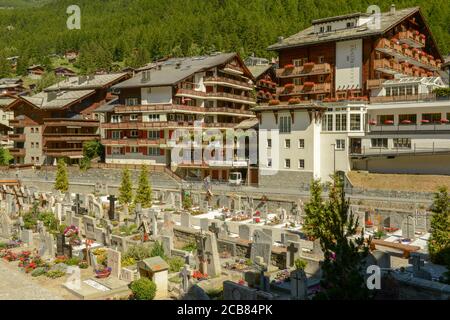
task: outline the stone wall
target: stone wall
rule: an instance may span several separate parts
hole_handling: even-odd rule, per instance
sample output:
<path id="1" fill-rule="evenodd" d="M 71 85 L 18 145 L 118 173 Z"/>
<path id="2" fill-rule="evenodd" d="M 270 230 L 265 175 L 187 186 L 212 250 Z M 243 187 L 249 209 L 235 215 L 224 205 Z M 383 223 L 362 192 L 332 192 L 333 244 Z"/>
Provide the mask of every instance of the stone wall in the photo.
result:
<path id="1" fill-rule="evenodd" d="M 273 175 L 263 175 L 259 174 L 259 187 L 276 188 L 285 188 L 293 189 L 302 190 L 306 188 L 310 183 L 313 178 L 313 172 L 288 171 L 279 171 Z M 290 165 L 297 165 L 294 163 Z"/>

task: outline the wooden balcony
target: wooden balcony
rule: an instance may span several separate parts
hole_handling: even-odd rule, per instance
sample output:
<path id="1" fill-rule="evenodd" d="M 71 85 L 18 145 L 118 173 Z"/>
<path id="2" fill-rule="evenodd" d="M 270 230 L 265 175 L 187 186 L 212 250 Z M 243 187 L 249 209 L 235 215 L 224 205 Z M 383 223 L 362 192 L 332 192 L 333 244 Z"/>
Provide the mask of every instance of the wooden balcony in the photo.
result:
<path id="1" fill-rule="evenodd" d="M 108 146 L 158 146 L 162 144 L 166 144 L 166 140 L 164 139 L 153 139 L 155 140 L 136 138 L 124 138 L 120 139 L 102 139 L 102 144 Z"/>
<path id="2" fill-rule="evenodd" d="M 331 66 L 327 63 L 322 63 L 324 64 L 316 64 L 309 66 L 302 66 L 289 69 L 282 68 L 277 70 L 276 72 L 278 77 L 281 78 L 302 77 L 316 75 L 328 74 L 332 72 Z"/>
<path id="3" fill-rule="evenodd" d="M 416 48 L 413 48 L 410 56 L 408 50 L 403 48 L 400 44 L 396 44 L 385 38 L 382 38 L 379 42 L 376 48 L 377 51 L 395 58 L 399 62 L 407 62 L 412 65 L 433 71 L 438 71 L 438 64 L 434 59 L 430 59 L 426 56 L 419 55 Z"/>
<path id="4" fill-rule="evenodd" d="M 294 86 L 294 88 L 290 90 L 283 87 L 280 87 L 277 89 L 277 93 L 282 96 L 296 95 L 303 94 L 311 94 L 330 93 L 331 91 L 331 83 L 316 83 L 312 85 L 302 85 Z"/>
<path id="5" fill-rule="evenodd" d="M 397 102 L 418 101 L 416 102 L 423 101 L 435 101 L 436 99 L 436 95 L 432 93 L 430 94 L 409 95 L 395 96 L 388 96 L 374 97 L 370 97 L 370 102 L 373 103 L 382 103 Z"/>
<path id="6" fill-rule="evenodd" d="M 10 134 L 9 137 L 10 140 L 20 142 L 24 142 L 26 138 L 25 135 L 26 134 Z"/>
<path id="7" fill-rule="evenodd" d="M 385 81 L 385 79 L 374 79 L 370 80 L 367 80 L 367 83 L 366 83 L 368 91 L 370 89 L 380 88 Z"/>
<path id="8" fill-rule="evenodd" d="M 74 127 L 99 127 L 100 122 L 96 120 L 78 119 L 56 118 L 45 118 L 44 121 L 44 126 L 47 127 L 69 127 L 67 126 Z"/>
<path id="9" fill-rule="evenodd" d="M 244 90 L 253 90 L 254 86 L 253 84 L 250 84 L 243 81 L 240 81 L 224 77 L 209 77 L 205 78 L 204 83 L 206 85 L 219 85 L 236 88 Z"/>
<path id="10" fill-rule="evenodd" d="M 247 96 L 234 94 L 223 92 L 209 92 L 208 94 L 207 92 L 208 99 L 221 100 L 240 103 L 251 104 L 256 104 L 256 100 L 254 98 Z"/>
<path id="11" fill-rule="evenodd" d="M 244 73 L 242 68 L 241 67 L 230 64 L 227 64 L 222 71 L 227 73 L 241 75 Z"/>
<path id="12" fill-rule="evenodd" d="M 83 149 L 81 148 L 56 148 L 46 147 L 42 149 L 47 156 L 58 157 L 82 157 L 83 155 Z"/>
<path id="13" fill-rule="evenodd" d="M 209 108 L 194 106 L 171 104 L 165 104 L 163 105 L 150 105 L 128 106 L 121 105 L 114 108 L 114 113 L 126 113 L 149 112 L 160 112 L 169 113 L 174 112 L 185 113 L 208 114 L 208 113 L 215 114 L 236 114 L 240 116 L 252 116 L 255 114 L 248 110 L 243 110 L 231 108 Z"/>
<path id="14" fill-rule="evenodd" d="M 39 125 L 39 124 L 32 120 L 28 118 L 24 119 L 17 120 L 19 119 L 17 119 L 9 120 L 9 123 L 10 127 L 17 128 L 23 128 L 29 126 L 34 126 Z"/>
<path id="15" fill-rule="evenodd" d="M 378 71 L 386 74 L 395 75 L 400 73 L 401 74 L 402 73 L 402 69 L 401 65 L 397 62 L 392 60 L 390 61 L 386 59 L 376 59 L 378 60 L 374 60 L 374 69 Z"/>
<path id="16" fill-rule="evenodd" d="M 89 141 L 93 140 L 100 139 L 100 135 L 95 133 L 44 133 L 43 136 L 44 143 L 47 142 L 53 141 L 58 142 L 62 141 L 73 142 L 80 142 Z"/>
<path id="17" fill-rule="evenodd" d="M 24 157 L 26 153 L 26 152 L 25 148 L 13 148 L 9 149 L 9 151 L 12 156 L 20 157 Z"/>
<path id="18" fill-rule="evenodd" d="M 181 97 L 198 98 L 202 98 L 203 100 L 206 95 L 206 92 L 194 90 L 195 89 L 189 89 L 181 88 L 177 90 L 176 95 L 176 96 Z"/>
<path id="19" fill-rule="evenodd" d="M 104 129 L 130 129 L 134 130 L 147 129 L 166 129 L 187 128 L 194 128 L 194 121 L 174 121 L 142 122 L 130 121 L 132 122 L 108 123 L 104 123 L 100 126 Z M 202 123 L 202 128 L 234 128 L 239 123 Z"/>
<path id="20" fill-rule="evenodd" d="M 415 35 L 413 31 L 409 31 L 399 32 L 398 34 L 398 38 L 400 43 L 403 44 L 407 44 L 411 47 L 416 48 L 423 48 L 425 45 L 425 39 L 420 37 L 420 35 Z"/>

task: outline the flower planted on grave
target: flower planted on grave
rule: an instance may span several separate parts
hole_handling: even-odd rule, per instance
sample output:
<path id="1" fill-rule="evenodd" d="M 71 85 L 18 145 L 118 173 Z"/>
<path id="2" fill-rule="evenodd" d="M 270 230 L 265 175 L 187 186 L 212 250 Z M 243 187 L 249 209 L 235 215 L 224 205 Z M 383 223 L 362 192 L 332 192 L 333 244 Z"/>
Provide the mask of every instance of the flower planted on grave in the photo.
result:
<path id="1" fill-rule="evenodd" d="M 3 255 L 4 260 L 8 261 L 9 262 L 16 261 L 18 258 L 17 254 L 16 254 L 13 252 L 8 250 L 4 256 Z"/>
<path id="2" fill-rule="evenodd" d="M 74 246 L 78 246 L 82 244 L 81 238 L 80 238 L 78 234 L 74 234 L 70 237 L 69 241 L 70 245 Z"/>
<path id="3" fill-rule="evenodd" d="M 80 261 L 78 265 L 79 268 L 82 269 L 87 269 L 88 267 L 88 262 L 86 261 Z"/>
<path id="4" fill-rule="evenodd" d="M 107 278 L 111 273 L 112 269 L 110 267 L 100 266 L 100 268 L 95 270 L 96 277 L 99 278 Z"/>
<path id="5" fill-rule="evenodd" d="M 240 279 L 238 282 L 239 285 L 245 285 L 246 283 L 244 279 Z"/>
<path id="6" fill-rule="evenodd" d="M 194 271 L 192 277 L 197 280 L 199 281 L 206 280 L 208 279 L 208 275 L 206 273 L 204 274 L 199 271 Z"/>
<path id="7" fill-rule="evenodd" d="M 65 232 L 63 232 L 65 236 L 69 238 L 73 236 L 74 234 L 78 235 L 79 234 L 79 230 L 76 226 L 72 225 L 68 227 L 63 231 Z"/>

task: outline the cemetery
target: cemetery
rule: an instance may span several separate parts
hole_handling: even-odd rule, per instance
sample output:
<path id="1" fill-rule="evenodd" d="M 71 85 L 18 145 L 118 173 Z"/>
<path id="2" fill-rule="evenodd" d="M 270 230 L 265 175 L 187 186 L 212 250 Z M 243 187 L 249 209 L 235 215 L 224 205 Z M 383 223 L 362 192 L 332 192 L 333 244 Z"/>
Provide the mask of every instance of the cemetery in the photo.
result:
<path id="1" fill-rule="evenodd" d="M 44 279 L 42 283 L 55 285 L 71 299 L 168 299 L 191 300 L 215 299 L 236 300 L 311 300 L 321 289 L 324 255 L 320 241 L 305 235 L 303 231 L 304 203 L 299 199 L 289 207 L 275 204 L 267 196 L 255 199 L 242 195 L 207 197 L 197 191 L 153 190 L 150 203 L 121 204 L 117 194 L 92 194 L 52 192 L 40 192 L 26 186 L 0 186 L 0 263 L 16 268 L 31 279 Z M 400 286 L 411 288 L 412 284 L 418 288 L 426 287 L 430 296 L 449 297 L 449 286 L 444 290 L 435 288 L 445 269 L 425 261 L 430 224 L 429 212 L 418 209 L 412 212 L 351 205 L 349 210 L 359 221 L 358 232 L 362 232 L 366 239 L 372 239 L 367 265 L 376 264 Z M 407 297 L 414 294 L 406 289 L 400 293 Z"/>

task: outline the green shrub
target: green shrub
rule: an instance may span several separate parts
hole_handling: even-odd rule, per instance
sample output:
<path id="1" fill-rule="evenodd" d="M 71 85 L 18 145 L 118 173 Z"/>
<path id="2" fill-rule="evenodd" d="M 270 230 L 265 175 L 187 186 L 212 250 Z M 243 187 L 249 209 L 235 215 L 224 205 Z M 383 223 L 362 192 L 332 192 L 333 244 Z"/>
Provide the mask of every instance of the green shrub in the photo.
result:
<path id="1" fill-rule="evenodd" d="M 7 248 L 7 243 L 1 242 L 0 243 L 0 249 L 4 249 Z"/>
<path id="2" fill-rule="evenodd" d="M 197 249 L 197 244 L 194 242 L 190 242 L 192 243 L 189 243 L 182 248 L 182 250 L 187 251 L 189 252 L 194 251 Z"/>
<path id="3" fill-rule="evenodd" d="M 47 277 L 53 279 L 59 278 L 65 275 L 66 273 L 60 270 L 50 270 L 52 271 L 48 271 L 46 274 Z"/>
<path id="4" fill-rule="evenodd" d="M 300 259 L 296 259 L 294 262 L 295 268 L 298 270 L 304 270 L 306 268 L 307 264 L 308 263 L 304 260 Z"/>
<path id="5" fill-rule="evenodd" d="M 173 257 L 168 260 L 169 268 L 169 272 L 180 272 L 180 271 L 183 267 L 185 263 L 184 259 L 183 259 L 179 257 Z"/>
<path id="6" fill-rule="evenodd" d="M 156 292 L 156 285 L 154 282 L 147 278 L 141 278 L 141 279 L 134 281 L 130 284 L 130 288 L 133 294 L 133 298 L 137 300 L 153 300 L 155 296 Z"/>
<path id="7" fill-rule="evenodd" d="M 156 241 L 153 246 L 150 253 L 151 257 L 155 257 L 158 256 L 164 259 L 165 255 L 164 253 L 164 249 L 162 245 L 163 244 L 158 241 Z"/>
<path id="8" fill-rule="evenodd" d="M 73 257 L 69 259 L 64 263 L 70 266 L 75 266 L 79 265 L 80 261 L 80 259 L 76 257 Z"/>
<path id="9" fill-rule="evenodd" d="M 88 268 L 88 264 L 87 261 L 80 261 L 78 265 L 80 269 L 86 269 Z"/>
<path id="10" fill-rule="evenodd" d="M 36 277 L 46 274 L 47 272 L 46 268 L 42 267 L 39 267 L 35 269 L 31 272 L 32 277 Z"/>
<path id="11" fill-rule="evenodd" d="M 55 231 L 58 230 L 58 225 L 59 221 L 58 220 L 52 212 L 42 212 L 38 214 L 38 220 L 42 221 L 45 226 L 51 231 Z"/>
<path id="12" fill-rule="evenodd" d="M 128 258 L 132 258 L 136 261 L 140 261 L 151 257 L 152 248 L 148 245 L 144 244 L 141 244 L 130 247 L 123 256 L 124 259 Z"/>
<path id="13" fill-rule="evenodd" d="M 126 267 L 129 266 L 134 265 L 136 264 L 136 260 L 132 257 L 121 258 L 121 263 L 122 267 Z"/>

